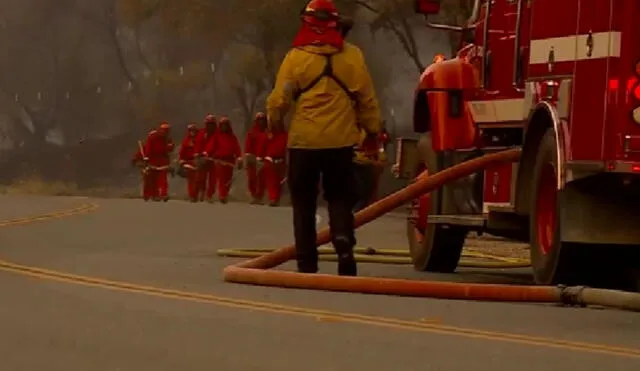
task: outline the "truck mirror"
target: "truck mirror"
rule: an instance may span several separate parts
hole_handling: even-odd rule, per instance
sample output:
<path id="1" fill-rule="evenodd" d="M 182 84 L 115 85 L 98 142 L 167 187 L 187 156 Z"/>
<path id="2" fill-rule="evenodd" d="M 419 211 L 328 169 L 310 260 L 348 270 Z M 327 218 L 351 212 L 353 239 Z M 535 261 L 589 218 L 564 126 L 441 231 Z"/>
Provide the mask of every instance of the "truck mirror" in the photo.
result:
<path id="1" fill-rule="evenodd" d="M 415 13 L 420 14 L 427 16 L 428 15 L 434 15 L 439 13 L 440 9 L 440 0 L 415 0 Z"/>

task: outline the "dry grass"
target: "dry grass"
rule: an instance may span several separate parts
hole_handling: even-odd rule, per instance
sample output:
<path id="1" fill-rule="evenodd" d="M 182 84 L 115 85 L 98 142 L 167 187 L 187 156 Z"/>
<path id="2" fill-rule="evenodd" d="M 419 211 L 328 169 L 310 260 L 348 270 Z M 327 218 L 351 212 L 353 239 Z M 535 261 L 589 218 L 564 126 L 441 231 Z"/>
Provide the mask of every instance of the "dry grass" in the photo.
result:
<path id="1" fill-rule="evenodd" d="M 118 187 L 97 187 L 86 189 L 80 189 L 75 183 L 58 181 L 46 181 L 36 176 L 21 178 L 9 184 L 0 185 L 0 194 L 9 195 L 32 195 L 55 196 L 86 196 L 102 198 L 134 198 L 139 197 L 138 190 Z"/>
<path id="2" fill-rule="evenodd" d="M 485 234 L 481 236 L 471 233 L 468 237 L 465 244 L 465 249 L 481 252 L 497 256 L 521 259 L 525 260 L 529 258 L 529 244 L 510 240 Z"/>
<path id="3" fill-rule="evenodd" d="M 78 189 L 75 184 L 62 182 L 46 182 L 36 177 L 31 177 L 15 181 L 8 185 L 0 185 L 0 194 L 15 195 L 15 194 L 26 195 L 39 195 L 62 196 L 72 196 L 78 194 Z"/>

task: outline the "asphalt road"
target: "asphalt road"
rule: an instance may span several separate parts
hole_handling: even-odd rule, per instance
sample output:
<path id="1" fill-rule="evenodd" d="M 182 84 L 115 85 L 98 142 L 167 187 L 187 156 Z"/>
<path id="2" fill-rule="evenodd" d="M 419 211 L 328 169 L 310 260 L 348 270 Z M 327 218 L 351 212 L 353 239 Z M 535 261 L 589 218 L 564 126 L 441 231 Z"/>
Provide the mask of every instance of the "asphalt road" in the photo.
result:
<path id="1" fill-rule="evenodd" d="M 100 207 L 90 213 L 0 228 L 0 369 L 9 371 L 220 370 L 390 371 L 395 370 L 479 371 L 590 370 L 640 370 L 640 314 L 613 310 L 566 308 L 551 305 L 466 302 L 278 289 L 222 283 L 220 270 L 235 260 L 216 257 L 216 248 L 277 247 L 291 241 L 290 209 L 231 204 L 147 203 L 137 200 L 93 200 L 89 199 L 1 196 L 0 220 L 37 215 L 94 202 Z M 525 273 L 466 271 L 457 275 L 441 276 L 420 274 L 405 266 L 361 265 L 362 275 L 393 277 L 515 283 L 530 280 Z M 358 236 L 360 246 L 395 248 L 403 246 L 403 221 L 398 218 L 387 218 L 364 227 Z M 104 279 L 132 283 L 128 289 L 111 287 Z M 96 278 L 93 282 L 80 277 L 60 276 L 60 272 Z M 329 262 L 321 267 L 324 272 L 333 273 L 335 266 Z M 24 266 L 47 269 L 38 271 Z"/>

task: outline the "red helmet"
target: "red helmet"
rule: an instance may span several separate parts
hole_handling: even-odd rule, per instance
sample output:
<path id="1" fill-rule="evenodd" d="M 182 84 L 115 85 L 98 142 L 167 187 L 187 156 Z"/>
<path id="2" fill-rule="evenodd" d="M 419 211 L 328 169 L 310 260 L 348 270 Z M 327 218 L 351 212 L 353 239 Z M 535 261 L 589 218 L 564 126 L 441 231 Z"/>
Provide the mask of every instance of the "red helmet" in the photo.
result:
<path id="1" fill-rule="evenodd" d="M 216 124 L 217 119 L 216 118 L 213 114 L 207 114 L 204 119 L 204 123 L 207 124 Z"/>
<path id="2" fill-rule="evenodd" d="M 314 23 L 314 21 L 335 21 L 337 22 L 340 18 L 339 14 L 333 0 L 311 0 L 306 6 L 301 13 L 302 18 L 305 22 Z"/>

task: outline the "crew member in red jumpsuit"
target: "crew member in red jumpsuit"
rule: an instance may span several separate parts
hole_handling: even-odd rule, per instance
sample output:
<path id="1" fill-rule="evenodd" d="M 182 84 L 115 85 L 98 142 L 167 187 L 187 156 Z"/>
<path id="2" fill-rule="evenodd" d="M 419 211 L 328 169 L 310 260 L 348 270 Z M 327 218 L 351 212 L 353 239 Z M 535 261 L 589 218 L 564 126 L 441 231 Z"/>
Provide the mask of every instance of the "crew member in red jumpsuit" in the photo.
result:
<path id="1" fill-rule="evenodd" d="M 263 198 L 265 187 L 265 168 L 259 169 L 259 162 L 263 160 L 264 156 L 265 142 L 267 138 L 266 128 L 267 124 L 266 116 L 263 112 L 259 112 L 255 115 L 254 124 L 245 137 L 244 156 L 249 192 L 252 198 L 252 204 L 260 204 Z"/>
<path id="2" fill-rule="evenodd" d="M 390 136 L 385 127 L 384 121 L 381 131 L 377 137 L 377 149 L 378 153 L 377 157 L 378 163 L 374 170 L 374 181 L 370 203 L 377 201 L 379 188 L 386 164 L 387 160 L 387 148 L 390 141 Z"/>
<path id="3" fill-rule="evenodd" d="M 378 147 L 377 136 L 367 134 L 366 132 L 362 131 L 360 141 L 354 149 L 355 154 L 354 161 L 354 174 L 356 187 L 356 201 L 353 210 L 355 212 L 359 211 L 369 205 L 374 193 L 376 184 L 376 178 L 378 163 Z"/>
<path id="4" fill-rule="evenodd" d="M 196 179 L 197 195 L 199 201 L 204 201 L 205 197 L 211 203 L 215 194 L 216 176 L 215 167 L 212 160 L 212 154 L 206 152 L 208 147 L 213 149 L 215 142 L 215 135 L 217 127 L 217 120 L 214 115 L 208 114 L 204 119 L 204 127 L 197 133 L 195 141 L 195 152 L 197 168 Z"/>
<path id="5" fill-rule="evenodd" d="M 279 129 L 275 128 L 267 134 L 267 140 L 265 144 L 264 157 L 264 169 L 269 205 L 274 207 L 279 205 L 281 195 L 282 185 L 287 169 L 286 159 L 288 135 L 287 131 L 282 128 Z"/>
<path id="6" fill-rule="evenodd" d="M 149 164 L 149 173 L 150 181 L 153 186 L 153 197 L 155 201 L 163 200 L 168 202 L 168 175 L 170 163 L 170 155 L 174 148 L 174 145 L 170 137 L 170 125 L 166 122 L 162 122 L 158 128 L 150 132 L 144 147 L 145 156 L 144 161 Z"/>
<path id="7" fill-rule="evenodd" d="M 141 141 L 138 141 L 138 148 L 133 157 L 131 162 L 133 166 L 140 168 L 142 188 L 142 197 L 144 201 L 148 201 L 154 197 L 154 190 L 152 180 L 151 182 L 150 172 L 148 168 L 148 164 L 144 161 L 145 157 L 143 151 L 144 149 Z"/>
<path id="8" fill-rule="evenodd" d="M 216 177 L 218 188 L 218 197 L 221 203 L 227 203 L 229 191 L 233 180 L 233 173 L 236 166 L 240 169 L 242 166 L 242 155 L 238 139 L 234 133 L 229 118 L 225 116 L 220 118 L 217 131 L 214 137 L 216 139 L 207 147 L 206 152 L 212 154 L 215 167 Z"/>
<path id="9" fill-rule="evenodd" d="M 179 165 L 184 173 L 187 180 L 187 189 L 190 202 L 197 202 L 198 198 L 198 189 L 196 183 L 196 176 L 197 174 L 195 164 L 195 139 L 198 132 L 197 123 L 190 123 L 187 127 L 187 131 L 180 148 L 179 153 Z"/>

